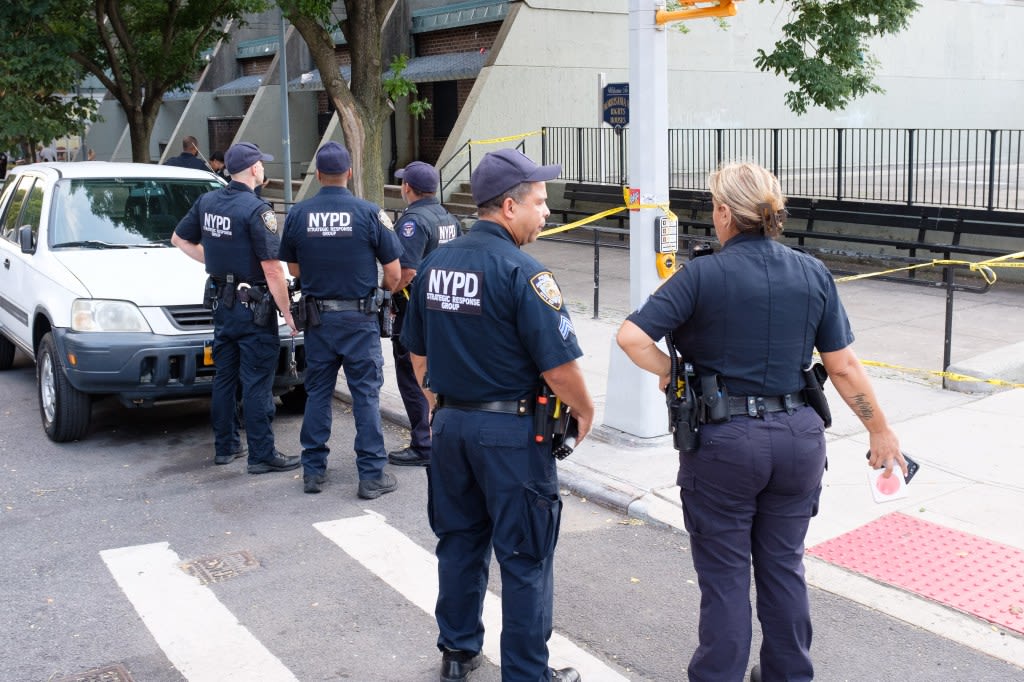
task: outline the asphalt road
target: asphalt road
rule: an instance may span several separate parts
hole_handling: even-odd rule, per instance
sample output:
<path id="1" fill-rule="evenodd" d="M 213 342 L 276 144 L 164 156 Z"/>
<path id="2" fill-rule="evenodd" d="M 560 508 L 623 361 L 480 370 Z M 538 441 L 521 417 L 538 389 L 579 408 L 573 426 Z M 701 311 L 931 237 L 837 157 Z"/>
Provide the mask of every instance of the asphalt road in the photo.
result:
<path id="1" fill-rule="evenodd" d="M 328 487 L 319 495 L 304 495 L 296 472 L 249 476 L 242 461 L 214 467 L 206 401 L 129 412 L 110 400 L 95 404 L 93 426 L 85 441 L 60 445 L 47 441 L 40 427 L 32 366 L 23 358 L 15 369 L 1 374 L 0 480 L 1 630 L 0 679 L 6 682 L 57 681 L 299 680 L 420 681 L 437 680 L 436 627 L 431 613 L 434 539 L 425 517 L 426 483 L 423 469 L 391 468 L 400 479 L 400 490 L 372 502 L 357 499 L 349 406 L 337 402 Z M 682 680 L 696 640 L 697 589 L 685 534 L 642 524 L 567 494 L 556 568 L 554 663 L 589 665 L 585 680 Z M 1008 680 L 1024 678 L 1024 671 L 835 596 L 814 589 L 812 599 L 816 629 L 814 653 L 819 680 Z M 280 450 L 297 454 L 301 417 L 281 414 L 274 423 Z M 478 682 L 497 682 L 500 669 L 489 661 L 472 678 Z M 403 430 L 385 425 L 388 448 L 402 446 Z M 493 566 L 490 588 L 500 596 L 498 569 Z M 486 646 L 498 646 L 493 626 Z M 199 586 L 186 570 L 208 582 Z"/>

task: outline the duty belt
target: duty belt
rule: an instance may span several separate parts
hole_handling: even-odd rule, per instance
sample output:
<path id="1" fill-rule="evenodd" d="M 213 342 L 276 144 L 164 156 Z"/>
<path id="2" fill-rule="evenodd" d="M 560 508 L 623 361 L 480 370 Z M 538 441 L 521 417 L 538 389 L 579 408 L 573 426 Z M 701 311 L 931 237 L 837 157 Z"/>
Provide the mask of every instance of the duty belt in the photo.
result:
<path id="1" fill-rule="evenodd" d="M 317 298 L 317 305 L 321 312 L 357 311 L 361 311 L 361 301 L 358 299 L 321 299 Z"/>
<path id="2" fill-rule="evenodd" d="M 786 394 L 782 396 L 729 396 L 729 412 L 731 416 L 746 415 L 753 417 L 761 417 L 766 413 L 786 411 L 791 412 L 796 408 L 805 405 L 803 398 L 798 394 Z"/>
<path id="3" fill-rule="evenodd" d="M 435 397 L 437 409 L 446 408 L 451 408 L 473 410 L 496 413 L 520 415 L 532 415 L 534 410 L 534 399 L 530 397 L 517 400 L 495 401 L 463 401 L 439 395 Z"/>

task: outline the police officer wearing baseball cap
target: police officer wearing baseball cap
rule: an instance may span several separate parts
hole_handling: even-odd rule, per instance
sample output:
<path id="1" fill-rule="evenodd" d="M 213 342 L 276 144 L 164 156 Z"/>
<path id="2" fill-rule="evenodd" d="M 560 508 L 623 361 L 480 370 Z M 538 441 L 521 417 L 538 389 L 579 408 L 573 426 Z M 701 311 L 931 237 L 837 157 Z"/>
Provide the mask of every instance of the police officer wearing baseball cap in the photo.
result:
<path id="1" fill-rule="evenodd" d="M 377 316 L 377 262 L 384 268 L 380 287 L 392 291 L 398 285 L 402 249 L 386 213 L 376 205 L 354 196 L 346 187 L 352 176 L 350 152 L 336 142 L 327 142 L 316 153 L 316 176 L 322 187 L 316 196 L 296 204 L 288 214 L 279 254 L 293 276 L 300 277 L 303 295 L 314 298 L 320 325 L 309 325 L 305 332 L 307 402 L 300 435 L 305 493 L 320 493 L 326 480 L 328 443 L 331 434 L 333 396 L 339 370 L 343 366 L 352 399 L 356 428 L 355 444 L 359 498 L 373 499 L 397 489 L 397 479 L 383 469 L 387 461 L 379 407 L 383 360 Z"/>
<path id="2" fill-rule="evenodd" d="M 227 464 L 244 454 L 240 444 L 236 417 L 237 391 L 240 382 L 248 451 L 248 473 L 255 474 L 296 469 L 300 458 L 277 452 L 271 426 L 274 410 L 272 391 L 280 345 L 276 314 L 266 298 L 270 296 L 294 334 L 295 326 L 291 316 L 284 270 L 277 256 L 280 240 L 276 216 L 271 206 L 254 195 L 253 188 L 264 180 L 263 162 L 274 159 L 249 142 L 239 142 L 228 149 L 224 158 L 232 181 L 225 187 L 200 196 L 177 226 L 171 242 L 195 260 L 204 263 L 217 299 L 212 303 L 214 326 L 213 358 L 216 370 L 212 392 L 211 417 L 215 438 L 215 464 Z M 259 311 L 270 311 L 262 320 Z"/>
<path id="3" fill-rule="evenodd" d="M 407 349 L 401 344 L 400 333 L 408 302 L 408 289 L 423 258 L 439 246 L 457 237 L 461 231 L 461 221 L 444 208 L 436 196 L 439 183 L 439 173 L 433 165 L 419 161 L 414 161 L 394 174 L 402 181 L 400 193 L 409 206 L 396 222 L 396 231 L 404 250 L 400 260 L 401 268 L 400 291 L 394 297 L 395 316 L 391 338 L 397 384 L 410 424 L 410 445 L 406 448 L 388 453 L 389 462 L 399 466 L 426 466 L 430 460 L 431 441 L 429 420 L 430 409 L 415 376 Z"/>
<path id="4" fill-rule="evenodd" d="M 552 628 L 553 560 L 562 505 L 550 439 L 536 443 L 533 412 L 541 377 L 578 419 L 580 440 L 588 434 L 595 410 L 576 359 L 582 356 L 570 317 L 552 273 L 519 248 L 537 238 L 549 214 L 545 182 L 560 176 L 560 166 L 539 166 L 518 151 L 507 149 L 486 154 L 471 175 L 471 190 L 480 218 L 467 233 L 425 258 L 414 281 L 401 341 L 406 347 L 429 402 L 436 405 L 428 493 L 429 517 L 438 541 L 439 593 L 435 612 L 439 630 L 443 682 L 465 680 L 480 663 L 484 629 L 480 618 L 492 546 L 501 569 L 503 602 L 501 650 L 503 680 L 580 680 L 576 669 L 550 670 L 547 643 Z"/>

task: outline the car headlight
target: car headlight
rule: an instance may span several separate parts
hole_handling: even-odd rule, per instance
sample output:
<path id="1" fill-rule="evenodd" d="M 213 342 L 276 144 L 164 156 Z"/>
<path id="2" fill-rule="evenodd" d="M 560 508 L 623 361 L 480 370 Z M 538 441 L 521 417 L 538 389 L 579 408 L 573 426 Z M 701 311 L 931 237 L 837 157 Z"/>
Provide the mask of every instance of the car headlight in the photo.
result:
<path id="1" fill-rule="evenodd" d="M 151 329 L 138 307 L 133 303 L 126 301 L 86 299 L 76 299 L 72 305 L 72 316 L 71 327 L 73 331 L 82 332 L 150 332 Z"/>

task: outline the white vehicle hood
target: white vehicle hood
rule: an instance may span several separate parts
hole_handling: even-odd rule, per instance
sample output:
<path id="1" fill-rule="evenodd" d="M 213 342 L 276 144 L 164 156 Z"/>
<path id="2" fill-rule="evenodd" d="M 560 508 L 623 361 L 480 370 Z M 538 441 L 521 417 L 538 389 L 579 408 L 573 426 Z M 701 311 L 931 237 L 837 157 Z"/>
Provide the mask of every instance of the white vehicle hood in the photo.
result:
<path id="1" fill-rule="evenodd" d="M 195 305 L 201 303 L 206 275 L 204 266 L 173 247 L 154 247 L 148 248 L 63 250 L 52 253 L 55 258 L 79 279 L 93 298 L 128 300 L 139 306 Z"/>

